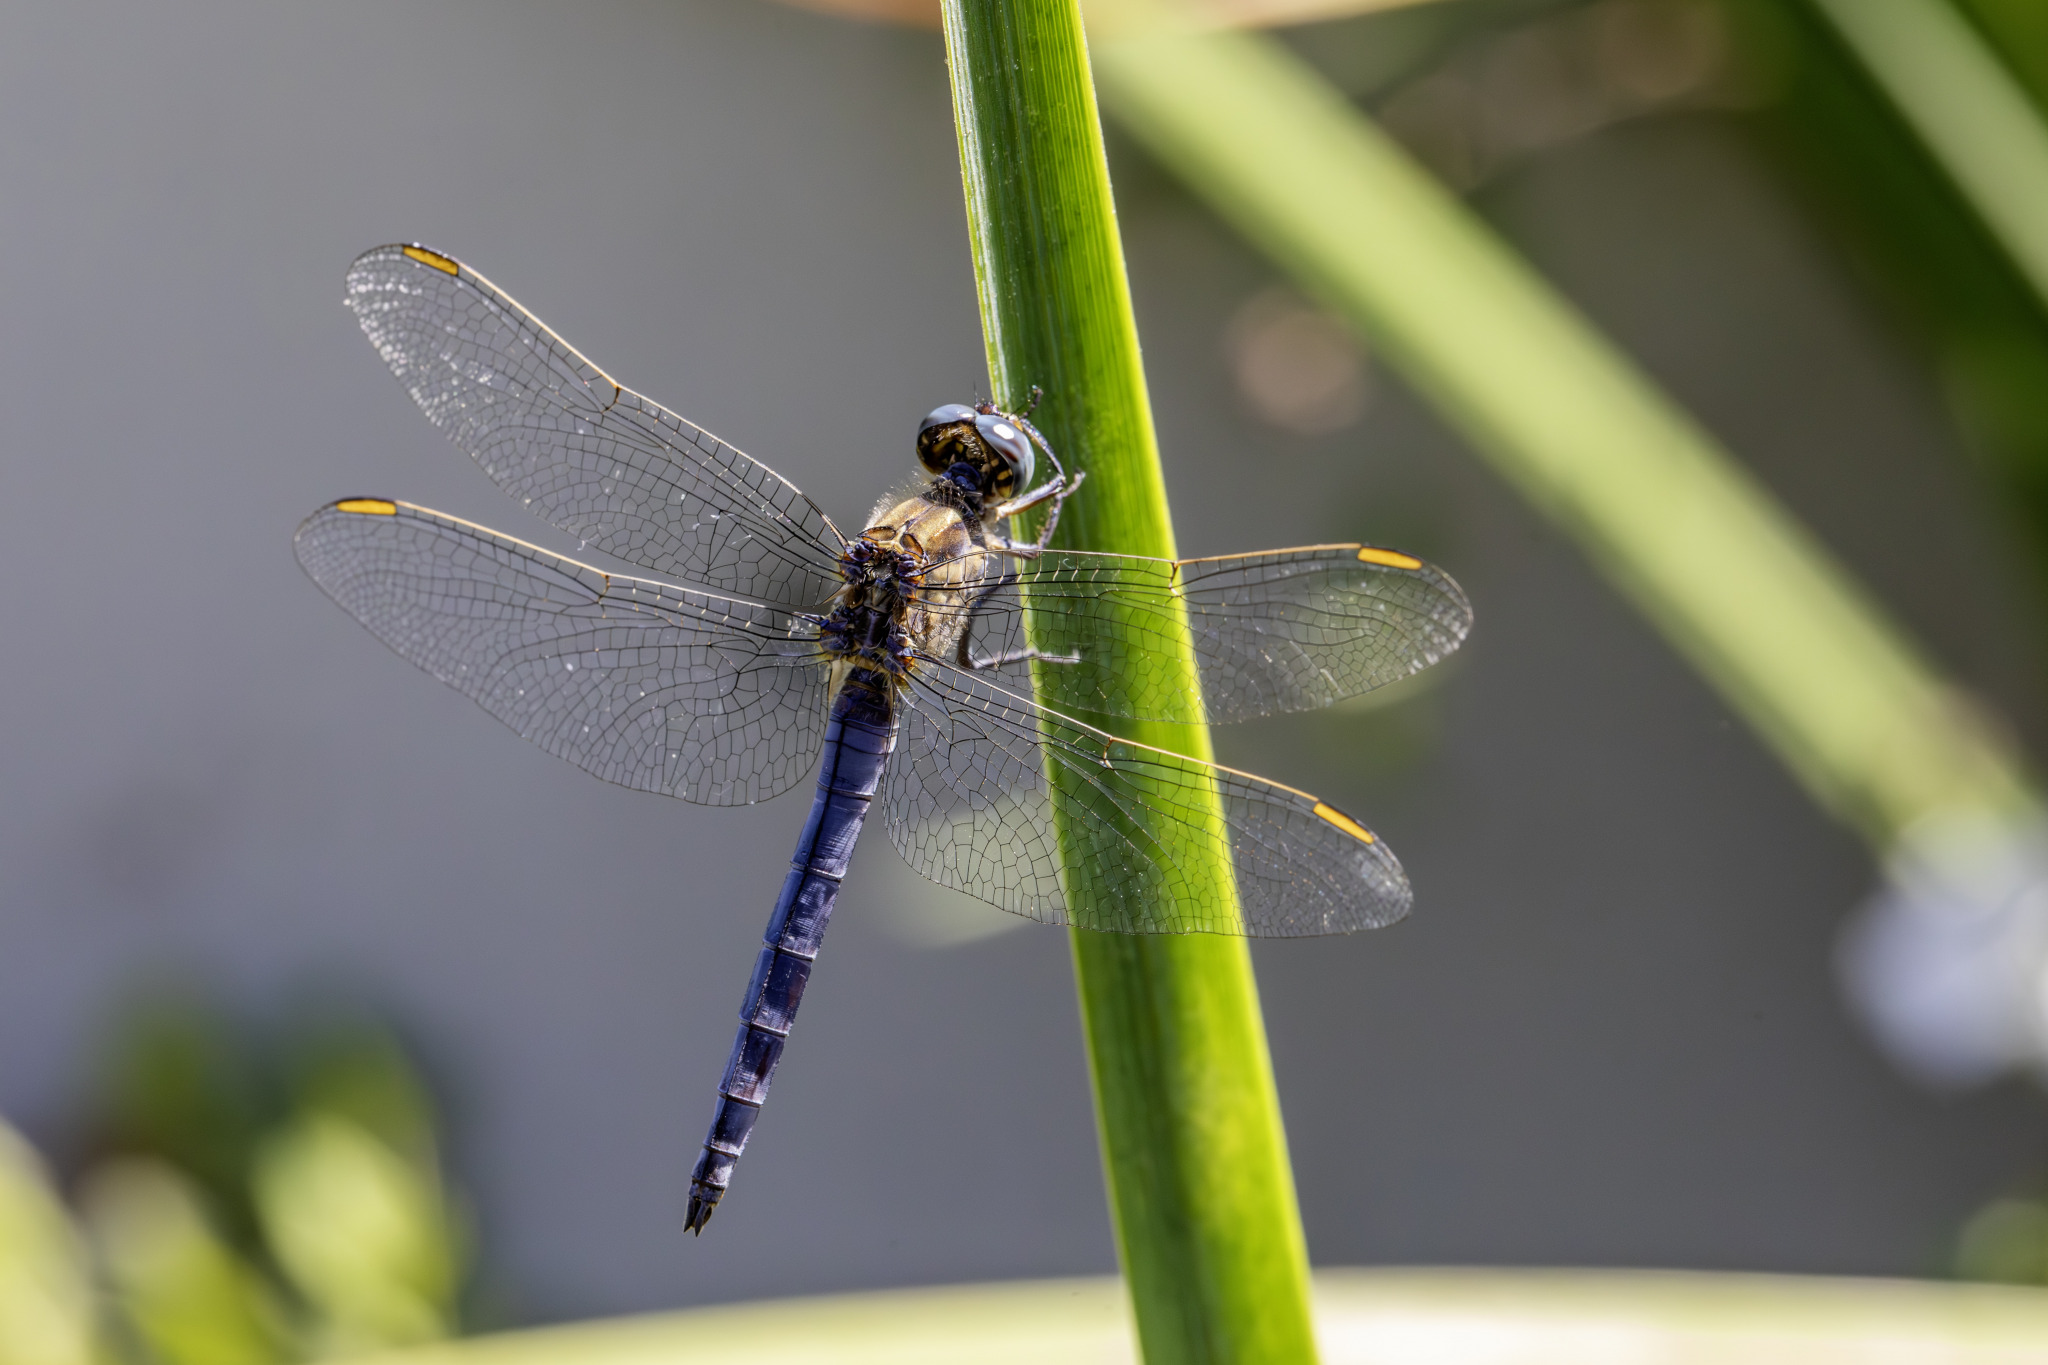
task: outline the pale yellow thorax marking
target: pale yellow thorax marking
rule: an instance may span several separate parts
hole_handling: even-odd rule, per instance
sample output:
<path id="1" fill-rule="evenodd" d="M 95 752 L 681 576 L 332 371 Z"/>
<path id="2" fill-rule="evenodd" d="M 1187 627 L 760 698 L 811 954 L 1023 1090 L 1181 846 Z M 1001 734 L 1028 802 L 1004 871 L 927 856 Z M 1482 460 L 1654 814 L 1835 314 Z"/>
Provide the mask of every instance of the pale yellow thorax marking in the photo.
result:
<path id="1" fill-rule="evenodd" d="M 398 507 L 392 501 L 373 499 L 351 499 L 341 501 L 335 504 L 336 511 L 365 515 L 394 516 Z"/>
<path id="2" fill-rule="evenodd" d="M 1410 556 L 1393 551 L 1371 547 L 1363 547 L 1358 552 L 1357 557 L 1359 561 L 1412 571 L 1423 567 L 1423 561 Z"/>
<path id="3" fill-rule="evenodd" d="M 1317 802 L 1314 808 L 1314 814 L 1361 841 L 1369 844 L 1376 841 L 1372 833 L 1345 814 L 1325 803 Z"/>
<path id="4" fill-rule="evenodd" d="M 459 264 L 452 259 L 420 247 L 407 245 L 401 249 L 405 256 L 418 262 L 452 275 L 459 275 Z"/>

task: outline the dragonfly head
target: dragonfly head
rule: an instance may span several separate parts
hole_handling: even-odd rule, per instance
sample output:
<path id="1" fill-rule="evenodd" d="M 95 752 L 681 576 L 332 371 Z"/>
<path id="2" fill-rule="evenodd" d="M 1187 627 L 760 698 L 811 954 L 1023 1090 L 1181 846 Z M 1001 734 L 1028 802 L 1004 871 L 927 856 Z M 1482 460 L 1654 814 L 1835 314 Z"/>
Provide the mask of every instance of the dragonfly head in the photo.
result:
<path id="1" fill-rule="evenodd" d="M 1035 450 L 1017 418 L 985 403 L 976 408 L 950 403 L 929 413 L 920 424 L 917 442 L 919 459 L 927 470 L 989 500 L 1004 500 L 1029 487 L 1035 470 Z"/>

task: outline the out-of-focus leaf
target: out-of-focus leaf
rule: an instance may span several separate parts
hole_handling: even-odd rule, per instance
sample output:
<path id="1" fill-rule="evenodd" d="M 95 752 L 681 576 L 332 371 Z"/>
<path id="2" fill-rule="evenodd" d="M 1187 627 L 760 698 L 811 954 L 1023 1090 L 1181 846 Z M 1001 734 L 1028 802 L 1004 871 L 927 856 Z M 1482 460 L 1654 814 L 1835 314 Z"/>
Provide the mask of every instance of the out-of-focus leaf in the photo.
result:
<path id="1" fill-rule="evenodd" d="M 94 1321 L 95 1306 L 85 1252 L 34 1151 L 10 1128 L 0 1123 L 0 1365 L 90 1365 L 99 1358 Z"/>
<path id="2" fill-rule="evenodd" d="M 176 1167 L 201 1187 L 212 1215 L 232 1240 L 243 1244 L 252 1232 L 244 1176 L 264 1119 L 265 1089 L 259 1068 L 228 1022 L 192 991 L 158 986 L 138 993 L 116 1023 L 103 1083 L 106 1116 L 101 1142 L 118 1153 L 158 1158 Z"/>
<path id="3" fill-rule="evenodd" d="M 436 1159 L 434 1104 L 399 1040 L 384 1026 L 362 1018 L 329 1019 L 309 1029 L 294 1050 L 289 1065 L 292 1107 L 295 1114 L 320 1112 L 348 1119 L 415 1162 L 431 1167 Z"/>
<path id="4" fill-rule="evenodd" d="M 447 1209 L 432 1165 L 415 1162 L 357 1122 L 335 1113 L 310 1112 L 265 1144 L 257 1162 L 253 1186 L 259 1219 L 273 1255 L 319 1318 L 315 1331 L 322 1354 L 438 1340 L 452 1333 L 460 1253 Z"/>
<path id="5" fill-rule="evenodd" d="M 1959 1239 L 1955 1269 L 1961 1278 L 1992 1282 L 2041 1286 L 2048 1285 L 2048 1205 L 2034 1200 L 2008 1198 L 1995 1201 L 1970 1218 Z"/>
<path id="6" fill-rule="evenodd" d="M 262 1279 L 222 1238 L 198 1185 L 178 1169 L 159 1159 L 130 1157 L 104 1164 L 88 1179 L 83 1201 L 86 1218 L 113 1286 L 119 1307 L 135 1336 L 161 1365 L 267 1365 L 293 1358 L 284 1316 Z"/>

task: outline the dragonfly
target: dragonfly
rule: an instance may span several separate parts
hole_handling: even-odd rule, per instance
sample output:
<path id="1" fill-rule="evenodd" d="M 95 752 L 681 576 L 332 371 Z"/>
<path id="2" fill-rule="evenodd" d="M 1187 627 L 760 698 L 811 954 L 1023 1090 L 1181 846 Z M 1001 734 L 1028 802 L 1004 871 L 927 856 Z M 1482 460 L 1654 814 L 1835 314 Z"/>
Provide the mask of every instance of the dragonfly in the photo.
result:
<path id="1" fill-rule="evenodd" d="M 785 477 L 610 377 L 472 267 L 427 246 L 396 243 L 366 252 L 347 271 L 345 300 L 376 350 L 426 417 L 506 492 L 582 547 L 658 576 L 635 578 L 424 507 L 385 497 L 342 498 L 311 515 L 295 533 L 296 556 L 314 582 L 376 637 L 538 746 L 609 782 L 716 807 L 754 803 L 789 790 L 816 768 L 815 795 L 753 968 L 709 1131 L 691 1175 L 686 1230 L 700 1234 L 727 1191 L 782 1054 L 860 832 L 877 805 L 894 848 L 923 876 L 1022 917 L 1098 931 L 1297 937 L 1379 928 L 1407 914 L 1412 894 L 1400 862 L 1364 824 L 1309 793 L 1123 737 L 1072 714 L 1196 725 L 1320 707 L 1406 677 L 1453 652 L 1471 629 L 1469 601 L 1448 574 L 1400 550 L 1346 543 L 1178 561 L 1055 548 L 1060 507 L 1080 490 L 1028 414 L 985 402 L 938 407 L 917 428 L 919 482 L 883 500 L 851 536 Z M 1190 849 L 1227 859 L 1235 891 L 1192 873 Z M 1087 895 L 1076 897 L 1061 856 L 1060 828 L 1086 859 Z M 1056 671 L 1062 711 L 1040 700 L 1032 670 Z M 1038 535 L 1013 535 L 1013 516 L 1042 507 Z M 1034 484 L 1040 452 L 1053 474 Z"/>

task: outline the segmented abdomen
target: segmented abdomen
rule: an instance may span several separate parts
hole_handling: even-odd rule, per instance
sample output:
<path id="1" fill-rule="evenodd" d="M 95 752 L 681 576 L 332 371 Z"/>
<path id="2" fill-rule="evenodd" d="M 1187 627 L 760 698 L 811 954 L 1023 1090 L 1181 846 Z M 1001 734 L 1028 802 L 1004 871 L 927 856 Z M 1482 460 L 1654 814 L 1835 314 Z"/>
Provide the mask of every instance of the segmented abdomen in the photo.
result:
<path id="1" fill-rule="evenodd" d="M 740 1013 L 742 1022 L 720 1086 L 717 1112 L 692 1176 L 687 1228 L 701 1232 L 724 1193 L 765 1098 L 856 843 L 894 743 L 896 730 L 888 682 L 875 673 L 856 669 L 839 690 L 830 712 L 814 802 L 770 922 Z"/>

